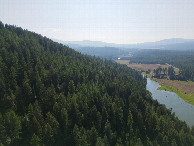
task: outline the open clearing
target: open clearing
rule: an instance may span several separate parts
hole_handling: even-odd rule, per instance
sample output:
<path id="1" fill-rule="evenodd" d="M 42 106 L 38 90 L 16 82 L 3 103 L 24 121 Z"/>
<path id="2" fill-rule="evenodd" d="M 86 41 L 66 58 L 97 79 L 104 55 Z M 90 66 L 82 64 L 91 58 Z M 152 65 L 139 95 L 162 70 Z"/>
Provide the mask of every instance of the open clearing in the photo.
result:
<path id="1" fill-rule="evenodd" d="M 128 63 L 131 61 L 127 60 L 115 60 L 116 62 L 122 64 L 126 64 L 127 66 L 139 71 L 148 71 L 148 69 L 154 70 L 155 69 L 160 67 L 165 68 L 169 67 L 169 65 L 165 65 L 155 64 L 142 64 L 132 63 Z"/>
<path id="2" fill-rule="evenodd" d="M 184 93 L 188 94 L 190 93 L 194 93 L 194 82 L 188 81 L 189 82 L 183 81 L 178 81 L 176 80 L 172 81 L 174 80 L 159 79 L 154 78 L 154 80 L 158 81 L 159 83 L 164 84 L 168 86 L 172 86 L 176 88 Z"/>

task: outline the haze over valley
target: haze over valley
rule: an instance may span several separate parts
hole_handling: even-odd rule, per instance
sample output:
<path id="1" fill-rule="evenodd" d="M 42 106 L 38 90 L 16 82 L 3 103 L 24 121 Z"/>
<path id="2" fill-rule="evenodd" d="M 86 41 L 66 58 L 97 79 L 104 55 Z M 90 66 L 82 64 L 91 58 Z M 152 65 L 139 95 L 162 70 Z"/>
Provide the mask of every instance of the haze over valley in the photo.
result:
<path id="1" fill-rule="evenodd" d="M 52 145 L 61 146 L 153 146 L 190 146 L 194 145 L 194 17 L 194 0 L 172 0 L 168 1 L 160 0 L 86 0 L 82 1 L 60 0 L 51 1 L 43 0 L 0 0 L 0 146 L 19 145 L 48 146 Z"/>

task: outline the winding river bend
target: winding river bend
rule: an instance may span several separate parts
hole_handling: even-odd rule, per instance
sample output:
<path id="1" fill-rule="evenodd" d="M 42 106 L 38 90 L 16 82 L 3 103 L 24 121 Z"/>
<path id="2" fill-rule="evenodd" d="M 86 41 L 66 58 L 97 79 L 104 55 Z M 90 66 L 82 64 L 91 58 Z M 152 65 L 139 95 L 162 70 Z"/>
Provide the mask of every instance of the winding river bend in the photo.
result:
<path id="1" fill-rule="evenodd" d="M 152 97 L 158 101 L 159 103 L 164 104 L 165 104 L 168 109 L 172 108 L 172 110 L 179 119 L 186 122 L 190 127 L 193 126 L 194 126 L 194 106 L 190 104 L 187 103 L 183 100 L 176 94 L 172 92 L 160 90 L 157 90 L 158 87 L 160 87 L 159 83 L 156 82 L 148 78 L 147 79 L 147 84 L 146 88 L 152 93 Z"/>

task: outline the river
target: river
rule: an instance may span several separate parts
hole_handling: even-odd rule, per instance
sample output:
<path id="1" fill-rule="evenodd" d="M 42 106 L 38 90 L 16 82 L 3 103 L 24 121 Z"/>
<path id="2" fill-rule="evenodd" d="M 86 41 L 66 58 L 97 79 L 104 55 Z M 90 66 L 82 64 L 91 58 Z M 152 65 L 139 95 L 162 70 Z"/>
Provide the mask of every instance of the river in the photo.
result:
<path id="1" fill-rule="evenodd" d="M 159 103 L 164 104 L 165 104 L 168 109 L 172 108 L 172 110 L 179 119 L 186 122 L 190 127 L 193 126 L 194 126 L 194 106 L 188 103 L 187 103 L 183 100 L 176 94 L 172 92 L 161 90 L 157 90 L 158 87 L 160 87 L 159 83 L 148 78 L 147 79 L 147 84 L 146 88 L 152 93 L 152 97 L 158 101 Z"/>

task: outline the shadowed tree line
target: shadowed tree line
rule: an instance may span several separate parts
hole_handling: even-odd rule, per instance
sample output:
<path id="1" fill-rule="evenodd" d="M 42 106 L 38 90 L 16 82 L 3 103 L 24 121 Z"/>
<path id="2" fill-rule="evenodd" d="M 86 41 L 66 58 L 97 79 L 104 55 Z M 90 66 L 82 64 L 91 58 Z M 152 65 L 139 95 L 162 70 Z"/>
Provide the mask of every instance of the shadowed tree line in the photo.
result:
<path id="1" fill-rule="evenodd" d="M 159 67 L 153 70 L 153 74 L 152 77 L 160 79 L 168 79 L 173 80 L 178 79 L 178 75 L 176 75 L 173 67 L 171 66 L 170 66 L 167 68 L 163 68 L 159 66 Z M 145 72 L 148 74 L 150 74 L 151 70 L 149 68 L 148 71 Z"/>

